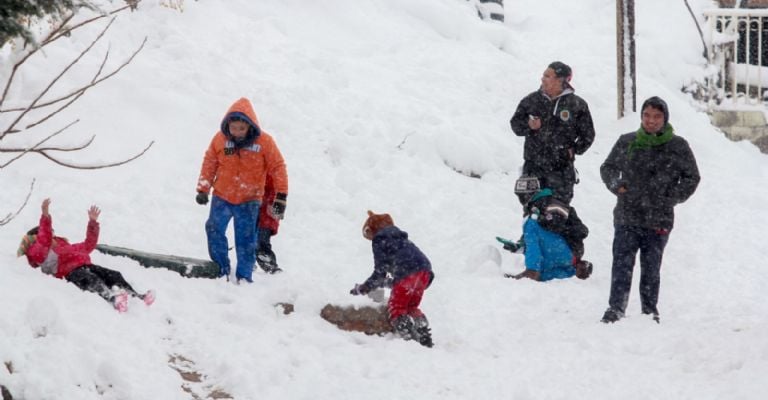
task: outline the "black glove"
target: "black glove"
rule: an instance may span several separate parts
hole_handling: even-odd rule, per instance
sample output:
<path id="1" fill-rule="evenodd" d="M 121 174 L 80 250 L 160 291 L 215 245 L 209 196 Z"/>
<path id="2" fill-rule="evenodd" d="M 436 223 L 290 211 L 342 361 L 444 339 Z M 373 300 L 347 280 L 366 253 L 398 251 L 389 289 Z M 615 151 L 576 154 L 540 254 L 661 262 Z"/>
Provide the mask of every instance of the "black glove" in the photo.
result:
<path id="1" fill-rule="evenodd" d="M 367 294 L 370 290 L 363 284 L 355 284 L 354 288 L 350 290 L 350 294 L 355 295 L 362 295 Z"/>
<path id="2" fill-rule="evenodd" d="M 276 219 L 280 220 L 284 218 L 286 208 L 287 200 L 287 194 L 283 193 L 277 193 L 275 199 L 274 203 L 272 205 L 271 209 L 271 213 Z"/>
<path id="3" fill-rule="evenodd" d="M 196 202 L 201 205 L 203 205 L 207 204 L 209 200 L 208 198 L 208 194 L 204 192 L 198 192 L 197 196 L 196 197 Z"/>

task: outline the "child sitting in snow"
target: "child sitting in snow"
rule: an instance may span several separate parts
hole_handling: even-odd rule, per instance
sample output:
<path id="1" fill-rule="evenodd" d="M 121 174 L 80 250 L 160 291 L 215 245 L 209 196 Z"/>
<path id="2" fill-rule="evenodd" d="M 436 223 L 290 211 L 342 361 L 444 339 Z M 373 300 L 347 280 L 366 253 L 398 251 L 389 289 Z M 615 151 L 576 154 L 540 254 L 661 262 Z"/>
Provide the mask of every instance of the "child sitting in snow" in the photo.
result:
<path id="1" fill-rule="evenodd" d="M 424 291 L 431 283 L 434 277 L 429 260 L 408 237 L 407 233 L 397 228 L 389 214 L 378 214 L 368 211 L 368 217 L 362 229 L 363 236 L 372 242 L 374 258 L 374 272 L 363 284 L 356 284 L 350 293 L 354 295 L 366 294 L 377 288 L 392 285 L 388 308 L 390 323 L 398 334 L 406 340 L 414 339 L 428 348 L 433 345 L 427 319 L 419 307 Z M 391 274 L 391 280 L 387 278 Z"/>
<path id="2" fill-rule="evenodd" d="M 87 226 L 86 239 L 81 243 L 71 244 L 63 237 L 53 236 L 52 219 L 49 213 L 50 199 L 45 199 L 42 204 L 42 214 L 40 218 L 39 226 L 32 229 L 24 236 L 17 252 L 17 256 L 26 255 L 29 263 L 33 268 L 39 268 L 45 273 L 68 281 L 78 286 L 82 290 L 96 293 L 109 302 L 121 313 L 127 310 L 128 295 L 140 298 L 149 306 L 154 300 L 154 295 L 152 291 L 142 294 L 137 293 L 125 280 L 120 272 L 101 267 L 92 264 L 89 255 L 95 248 L 98 240 L 99 228 L 98 218 L 101 210 L 95 206 L 91 206 L 88 211 L 89 222 Z"/>
<path id="3" fill-rule="evenodd" d="M 581 259 L 584 252 L 583 240 L 588 236 L 588 229 L 581 221 L 573 208 L 555 198 L 551 189 L 546 188 L 542 189 L 528 185 L 527 190 L 520 187 L 526 185 L 516 185 L 516 193 L 524 207 L 525 220 L 523 226 L 522 244 L 509 251 L 524 253 L 526 270 L 519 274 L 505 276 L 517 279 L 528 278 L 538 281 L 569 278 L 575 275 L 581 279 L 587 279 L 592 271 L 592 263 Z"/>

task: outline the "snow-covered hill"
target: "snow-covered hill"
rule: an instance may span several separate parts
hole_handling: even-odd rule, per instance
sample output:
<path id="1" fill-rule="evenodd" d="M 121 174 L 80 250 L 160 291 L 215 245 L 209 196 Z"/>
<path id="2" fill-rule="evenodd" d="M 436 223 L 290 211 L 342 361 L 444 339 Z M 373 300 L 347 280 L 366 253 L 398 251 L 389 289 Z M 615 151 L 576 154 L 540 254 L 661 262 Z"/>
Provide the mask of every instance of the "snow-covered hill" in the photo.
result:
<path id="1" fill-rule="evenodd" d="M 67 75 L 59 92 L 88 78 L 109 45 L 111 66 L 129 55 L 146 35 L 148 45 L 123 72 L 92 90 L 47 125 L 53 130 L 81 118 L 57 143 L 79 143 L 95 133 L 93 147 L 68 159 L 94 164 L 123 158 L 156 141 L 147 155 L 123 167 L 93 171 L 67 171 L 31 154 L 0 171 L 2 216 L 14 210 L 37 179 L 29 207 L 0 231 L 0 357 L 0 382 L 20 399 L 190 399 L 174 366 L 183 357 L 205 376 L 195 393 L 221 389 L 237 399 L 761 399 L 768 388 L 768 302 L 762 292 L 768 283 L 761 243 L 767 227 L 768 159 L 750 144 L 728 142 L 679 88 L 702 73 L 701 41 L 683 3 L 657 0 L 636 1 L 639 101 L 656 94 L 668 100 L 675 129 L 691 143 L 703 178 L 696 194 L 677 209 L 676 225 L 663 260 L 659 326 L 641 315 L 635 282 L 626 319 L 609 327 L 598 321 L 608 302 L 614 197 L 601 185 L 598 169 L 618 135 L 639 126 L 639 114 L 615 120 L 615 1 L 507 0 L 506 24 L 482 22 L 469 2 L 458 0 L 272 0 L 186 1 L 182 13 L 145 0 L 137 12 L 121 14 L 85 66 Z M 239 286 L 221 281 L 185 279 L 170 271 L 145 269 L 130 260 L 94 254 L 94 263 L 120 270 L 138 290 L 156 289 L 158 300 L 151 308 L 135 302 L 122 316 L 96 296 L 44 275 L 13 255 L 22 234 L 38 222 L 40 201 L 49 196 L 56 232 L 76 241 L 83 237 L 88 205 L 101 206 L 101 243 L 207 258 L 204 224 L 209 209 L 193 202 L 202 155 L 230 103 L 243 95 L 251 99 L 264 129 L 274 136 L 287 161 L 290 181 L 287 217 L 273 243 L 285 273 L 273 277 L 258 272 L 252 285 Z M 502 279 L 502 273 L 522 270 L 522 258 L 506 253 L 497 266 L 495 235 L 514 237 L 521 229 L 520 207 L 511 189 L 522 161 L 522 139 L 513 135 L 507 123 L 520 98 L 537 88 L 542 70 L 554 59 L 571 64 L 577 93 L 589 102 L 598 135 L 592 148 L 576 161 L 581 177 L 573 204 L 590 229 L 586 257 L 596 265 L 591 279 L 540 283 Z M 421 307 L 430 319 L 436 346 L 430 350 L 410 342 L 339 331 L 318 316 L 325 303 L 368 305 L 371 300 L 349 296 L 348 290 L 372 272 L 371 244 L 359 235 L 368 209 L 389 213 L 431 259 L 437 276 Z M 35 58 L 11 93 L 21 102 L 47 83 L 59 64 L 76 56 L 103 25 L 86 29 Z M 6 81 L 11 55 L 2 51 L 0 81 Z M 296 312 L 286 316 L 273 306 L 279 302 L 295 303 Z M 712 2 L 690 1 L 698 12 Z M 473 179 L 455 170 L 482 175 Z"/>

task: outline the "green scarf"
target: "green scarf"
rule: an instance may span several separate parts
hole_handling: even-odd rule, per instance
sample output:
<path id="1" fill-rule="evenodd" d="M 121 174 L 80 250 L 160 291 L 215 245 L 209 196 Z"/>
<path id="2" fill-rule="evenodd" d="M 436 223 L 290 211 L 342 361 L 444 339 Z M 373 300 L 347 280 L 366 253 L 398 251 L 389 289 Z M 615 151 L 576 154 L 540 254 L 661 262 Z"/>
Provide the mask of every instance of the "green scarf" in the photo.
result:
<path id="1" fill-rule="evenodd" d="M 647 133 L 642 126 L 637 130 L 635 138 L 630 144 L 628 148 L 627 155 L 631 158 L 633 151 L 637 149 L 643 150 L 667 143 L 674 137 L 674 130 L 671 124 L 667 122 L 660 135 L 652 134 Z"/>

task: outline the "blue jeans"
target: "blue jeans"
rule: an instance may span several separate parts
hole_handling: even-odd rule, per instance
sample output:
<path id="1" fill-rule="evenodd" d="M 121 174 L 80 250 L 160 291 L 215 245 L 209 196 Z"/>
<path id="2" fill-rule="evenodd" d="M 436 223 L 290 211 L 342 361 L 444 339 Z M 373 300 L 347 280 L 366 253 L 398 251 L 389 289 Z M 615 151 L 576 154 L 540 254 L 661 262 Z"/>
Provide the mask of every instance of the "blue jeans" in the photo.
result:
<path id="1" fill-rule="evenodd" d="M 627 307 L 634 266 L 637 252 L 640 251 L 640 268 L 641 272 L 639 289 L 642 309 L 643 313 L 658 313 L 657 307 L 660 284 L 660 271 L 663 253 L 669 237 L 669 231 L 661 232 L 653 229 L 630 226 L 616 225 L 613 243 L 613 253 L 612 274 L 609 304 L 610 308 L 624 313 Z"/>
<path id="2" fill-rule="evenodd" d="M 252 276 L 258 237 L 256 228 L 258 221 L 260 202 L 254 201 L 238 204 L 232 204 L 216 196 L 212 196 L 210 213 L 205 225 L 208 242 L 209 257 L 220 266 L 220 276 L 229 276 L 230 270 L 230 262 L 228 254 L 229 245 L 226 235 L 226 230 L 230 220 L 234 218 L 235 244 L 237 260 L 236 278 L 252 282 Z"/>

